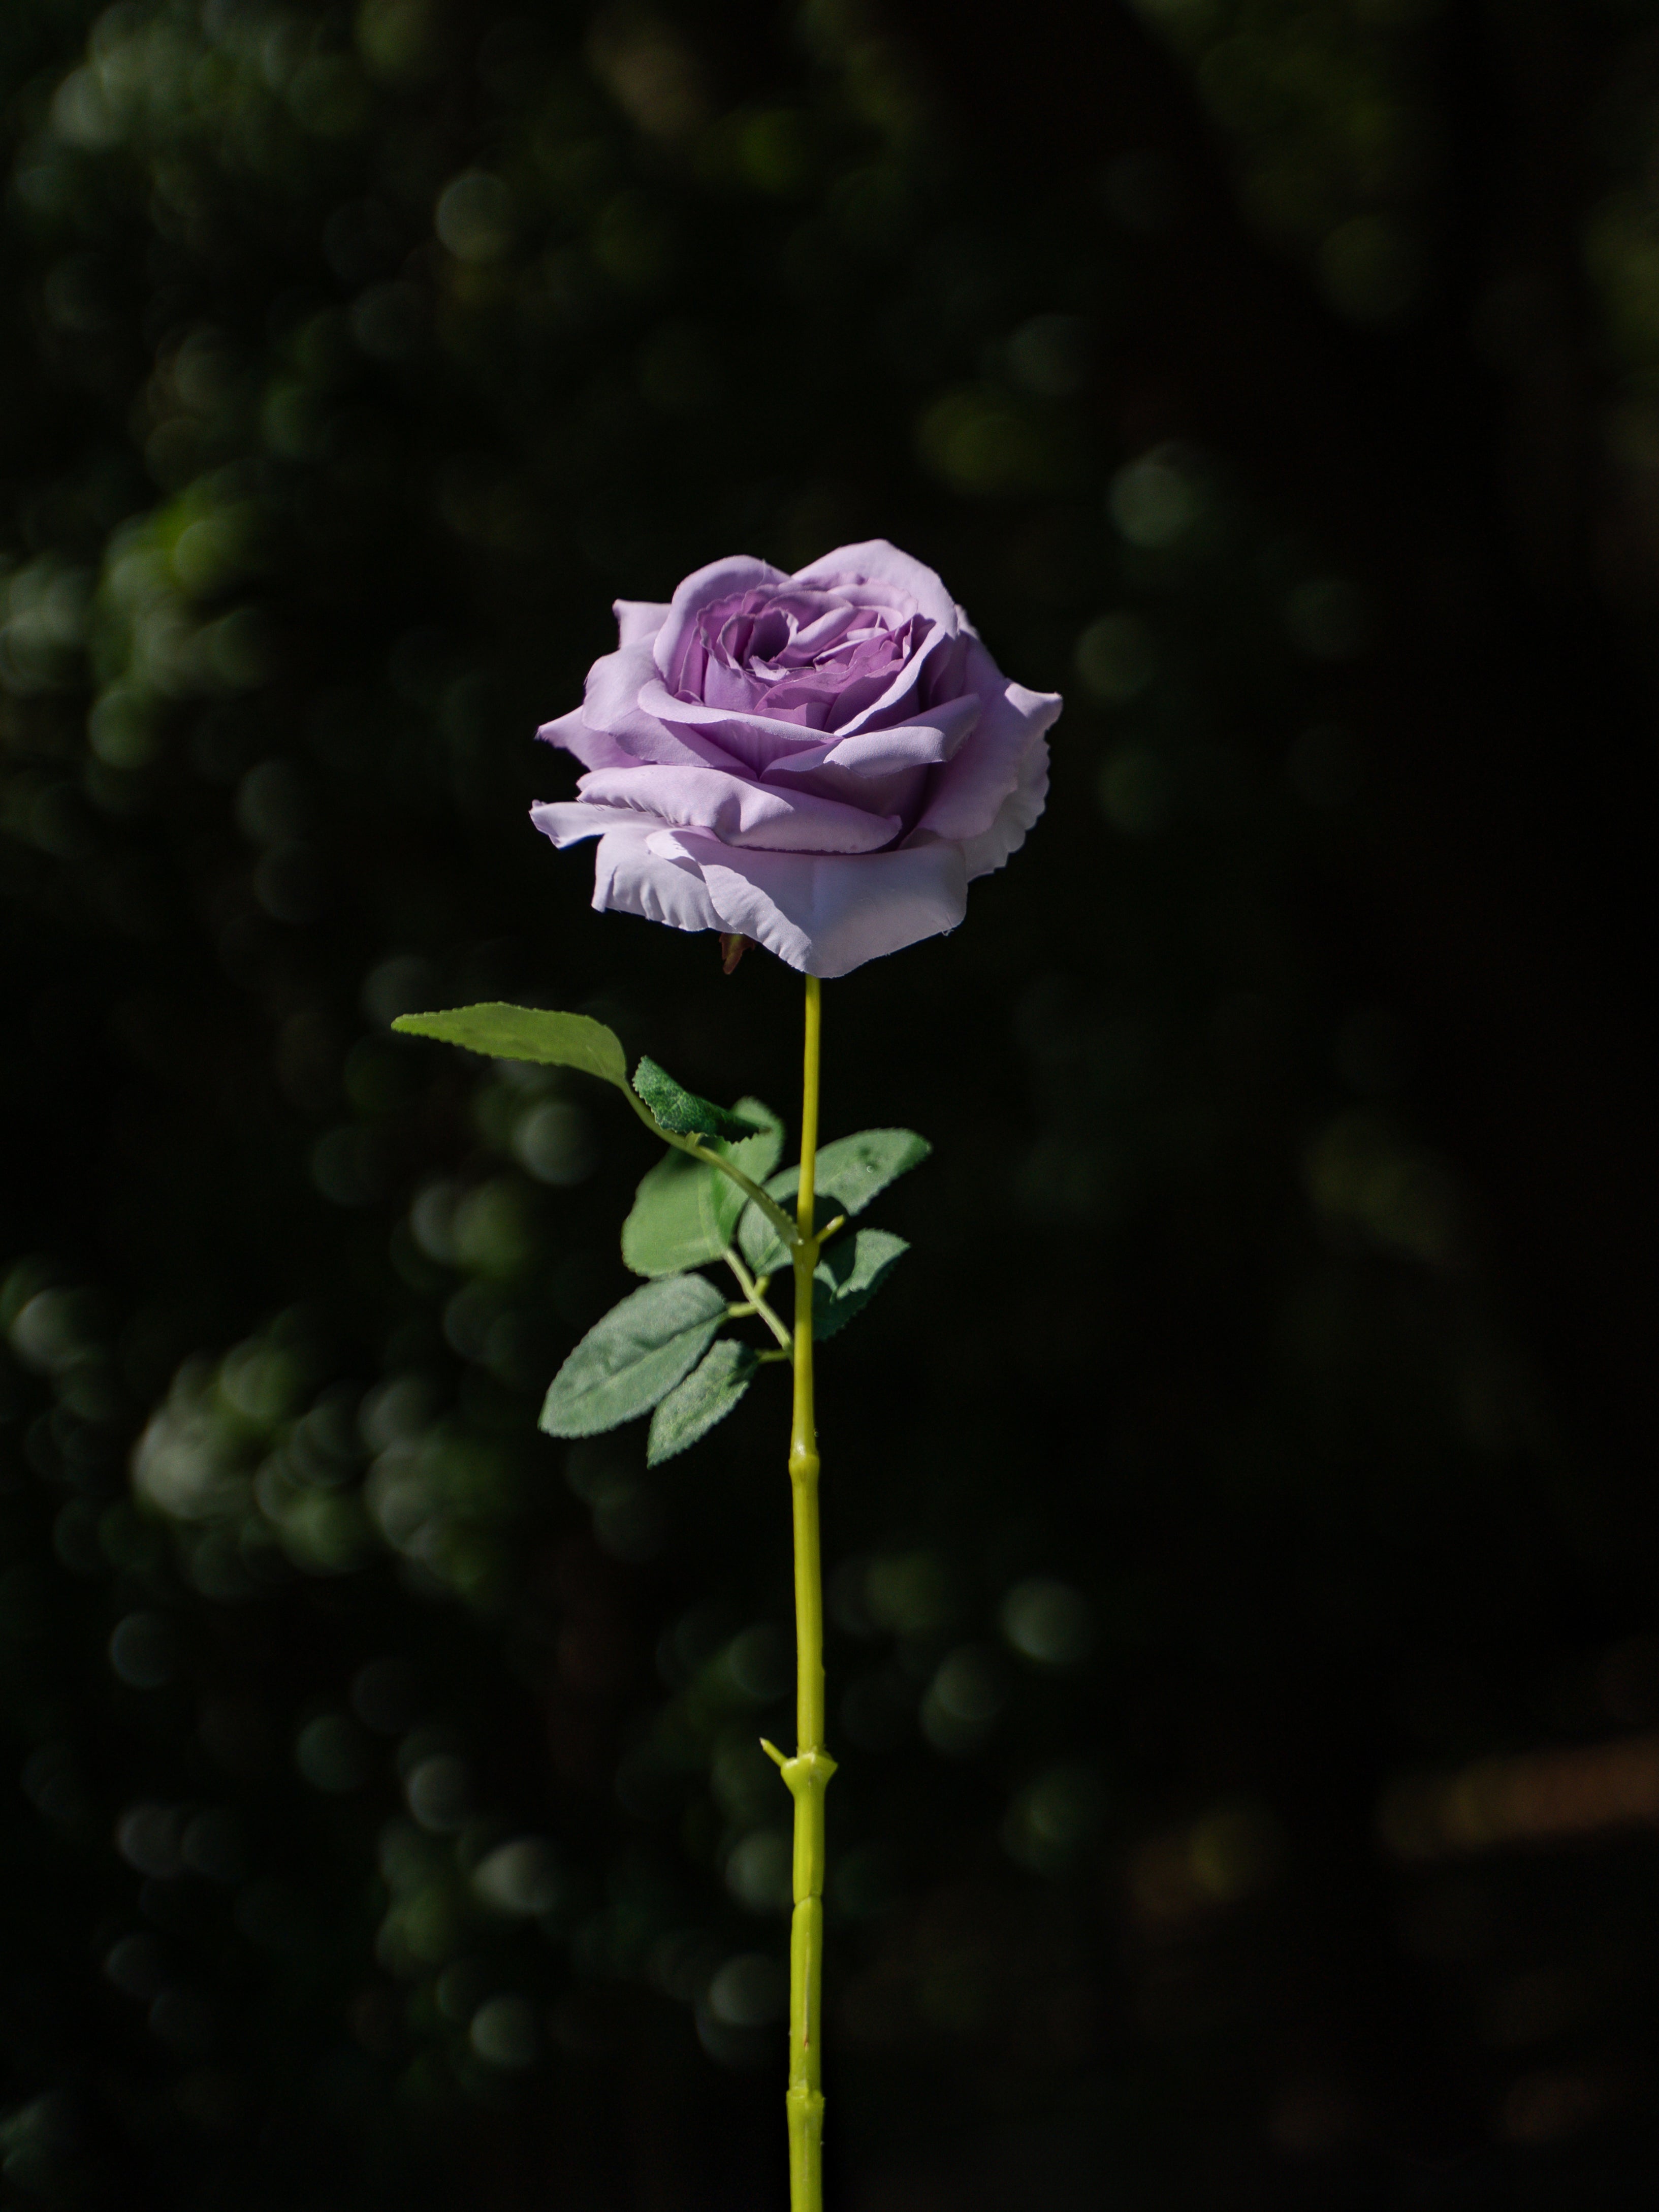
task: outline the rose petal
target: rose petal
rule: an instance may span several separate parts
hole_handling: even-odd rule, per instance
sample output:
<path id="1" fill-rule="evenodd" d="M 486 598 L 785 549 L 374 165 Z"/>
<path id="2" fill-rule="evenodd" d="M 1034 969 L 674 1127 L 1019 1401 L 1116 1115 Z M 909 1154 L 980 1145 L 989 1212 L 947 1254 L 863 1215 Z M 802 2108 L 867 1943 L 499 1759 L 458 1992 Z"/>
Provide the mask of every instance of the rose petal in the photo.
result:
<path id="1" fill-rule="evenodd" d="M 1049 785 L 1049 750 L 1046 739 L 1040 737 L 1029 748 L 1022 762 L 1019 780 L 1014 790 L 1004 800 L 989 830 L 980 836 L 964 842 L 963 851 L 969 881 L 999 870 L 1020 846 L 1044 809 Z"/>
<path id="2" fill-rule="evenodd" d="M 618 623 L 620 646 L 651 645 L 671 610 L 666 603 L 639 602 L 618 599 L 613 604 L 613 612 Z"/>
<path id="3" fill-rule="evenodd" d="M 586 805 L 578 800 L 558 802 L 542 802 L 532 805 L 529 813 L 533 825 L 561 849 L 591 836 L 601 836 L 617 825 L 615 810 Z"/>
<path id="4" fill-rule="evenodd" d="M 696 860 L 722 930 L 750 936 L 799 970 L 824 977 L 841 976 L 865 962 L 957 927 L 965 914 L 967 879 L 961 848 L 942 842 L 860 855 L 833 857 L 734 849 L 694 833 L 659 833 L 651 842 L 660 857 L 670 837 L 674 850 Z"/>
<path id="5" fill-rule="evenodd" d="M 908 594 L 917 610 L 954 635 L 957 612 L 954 600 L 937 573 L 884 540 L 878 539 L 838 548 L 794 573 L 792 582 L 826 591 L 846 586 L 859 578 L 895 586 Z"/>
<path id="6" fill-rule="evenodd" d="M 845 594 L 813 592 L 790 592 L 775 603 L 788 609 L 799 624 L 783 659 L 788 665 L 803 666 L 861 629 L 867 629 L 875 617 L 860 610 Z"/>
<path id="7" fill-rule="evenodd" d="M 637 827 L 618 827 L 602 837 L 596 852 L 593 906 L 595 909 L 625 912 L 686 931 L 714 930 L 722 926 L 700 872 L 695 863 L 654 850 L 654 836 L 647 823 Z"/>
<path id="8" fill-rule="evenodd" d="M 773 789 L 736 775 L 700 768 L 632 766 L 586 775 L 578 785 L 581 802 L 608 809 L 632 810 L 672 826 L 703 830 L 726 845 L 777 851 L 848 854 L 872 852 L 890 843 L 904 826 L 897 816 L 881 815 L 809 792 Z"/>
<path id="9" fill-rule="evenodd" d="M 960 694 L 961 684 L 940 681 L 939 673 L 957 648 L 958 640 L 953 632 L 934 623 L 912 648 L 909 655 L 874 697 L 862 702 L 854 714 L 831 716 L 830 724 L 839 737 L 848 738 L 892 725 L 896 720 L 911 718 L 923 710 L 922 702 L 937 696 L 955 697 Z"/>
<path id="10" fill-rule="evenodd" d="M 851 737 L 837 737 L 773 760 L 764 772 L 767 776 L 805 775 L 830 767 L 857 775 L 881 775 L 912 768 L 939 765 L 951 759 L 974 728 L 982 712 L 981 699 L 971 694 L 946 702 L 897 725 Z"/>
<path id="11" fill-rule="evenodd" d="M 835 767 L 822 768 L 810 775 L 769 787 L 809 793 L 819 799 L 838 802 L 873 817 L 890 817 L 897 822 L 895 841 L 903 842 L 903 835 L 922 810 L 933 770 L 926 766 L 878 775 L 855 775 Z"/>
<path id="12" fill-rule="evenodd" d="M 976 838 L 990 830 L 1004 802 L 1019 784 L 1022 762 L 1027 751 L 1058 717 L 1062 704 L 1058 696 L 1035 693 L 1003 678 L 980 640 L 969 639 L 966 672 L 967 688 L 981 696 L 984 710 L 973 732 L 938 775 L 916 831 L 963 840 Z"/>
<path id="13" fill-rule="evenodd" d="M 687 757 L 702 757 L 696 749 L 715 748 L 727 761 L 758 775 L 781 753 L 818 745 L 822 741 L 817 731 L 756 711 L 734 712 L 678 698 L 655 677 L 643 684 L 638 696 L 640 714 L 684 746 Z"/>
<path id="14" fill-rule="evenodd" d="M 672 682 L 677 670 L 682 646 L 702 610 L 714 601 L 754 590 L 767 590 L 787 584 L 787 577 L 770 564 L 750 556 L 731 556 L 692 573 L 678 585 L 654 641 L 653 651 L 657 672 Z"/>
<path id="15" fill-rule="evenodd" d="M 536 733 L 538 738 L 570 752 L 588 769 L 632 766 L 635 757 L 606 732 L 591 728 L 583 720 L 581 710 L 576 709 L 541 726 Z"/>
<path id="16" fill-rule="evenodd" d="M 649 648 L 633 645 L 596 660 L 586 681 L 582 720 L 589 728 L 608 734 L 628 757 L 645 762 L 730 766 L 734 764 L 713 732 L 686 727 L 670 730 L 641 700 L 642 690 L 650 690 L 670 700 L 658 678 Z"/>
<path id="17" fill-rule="evenodd" d="M 744 669 L 726 665 L 711 660 L 703 671 L 698 690 L 702 707 L 722 714 L 740 717 L 755 711 L 771 712 L 774 704 L 769 695 L 775 686 L 757 681 Z M 822 727 L 821 720 L 808 722 L 808 726 Z M 680 693 L 668 695 L 678 699 Z"/>

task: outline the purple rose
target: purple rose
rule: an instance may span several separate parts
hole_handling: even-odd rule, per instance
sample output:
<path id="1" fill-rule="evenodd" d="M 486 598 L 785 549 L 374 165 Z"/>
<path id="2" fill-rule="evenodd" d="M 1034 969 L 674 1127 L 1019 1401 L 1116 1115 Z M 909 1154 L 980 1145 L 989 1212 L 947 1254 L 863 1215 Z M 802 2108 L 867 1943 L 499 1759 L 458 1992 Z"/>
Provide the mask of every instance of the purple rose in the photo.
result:
<path id="1" fill-rule="evenodd" d="M 806 974 L 831 977 L 959 924 L 969 881 L 1001 867 L 1041 813 L 1048 791 L 1047 731 L 1062 702 L 1006 680 L 934 572 L 879 540 L 834 551 L 792 576 L 746 556 L 714 562 L 682 582 L 669 605 L 617 601 L 620 648 L 593 665 L 581 708 L 546 725 L 538 734 L 572 752 L 585 768 L 574 801 L 535 805 L 532 820 L 558 846 L 599 836 L 593 904 L 688 929 L 748 936 Z"/>

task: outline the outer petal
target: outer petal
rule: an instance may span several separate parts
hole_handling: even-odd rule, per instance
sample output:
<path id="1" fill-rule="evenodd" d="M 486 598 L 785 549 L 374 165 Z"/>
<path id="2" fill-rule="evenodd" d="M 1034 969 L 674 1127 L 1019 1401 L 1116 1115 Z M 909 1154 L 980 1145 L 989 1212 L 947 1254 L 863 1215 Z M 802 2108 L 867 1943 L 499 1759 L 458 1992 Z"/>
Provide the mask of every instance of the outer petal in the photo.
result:
<path id="1" fill-rule="evenodd" d="M 681 853 L 697 862 L 722 930 L 749 935 L 798 970 L 826 977 L 842 975 L 866 962 L 957 927 L 965 913 L 967 874 L 961 848 L 940 842 L 860 855 L 823 857 L 729 848 L 694 833 L 674 831 L 653 837 L 653 851 Z"/>
<path id="2" fill-rule="evenodd" d="M 617 817 L 612 809 L 585 805 L 580 800 L 560 802 L 542 802 L 532 805 L 530 812 L 532 825 L 560 849 L 591 836 L 601 836 L 617 826 Z"/>
<path id="3" fill-rule="evenodd" d="M 581 719 L 589 728 L 608 734 L 624 754 L 635 761 L 726 766 L 734 765 L 713 733 L 686 728 L 670 730 L 641 700 L 641 691 L 651 686 L 666 701 L 668 696 L 658 680 L 649 646 L 628 646 L 594 662 L 586 678 Z"/>
<path id="4" fill-rule="evenodd" d="M 624 647 L 652 644 L 671 610 L 666 603 L 651 603 L 618 599 L 613 603 L 613 611 L 618 622 L 620 644 Z"/>
<path id="5" fill-rule="evenodd" d="M 970 881 L 1000 869 L 1019 847 L 1043 810 L 1049 786 L 1049 752 L 1046 738 L 1039 737 L 1029 748 L 1022 762 L 1019 781 L 1003 803 L 989 830 L 980 836 L 964 842 L 964 855 Z"/>
<path id="6" fill-rule="evenodd" d="M 542 726 L 536 733 L 538 738 L 571 752 L 586 769 L 599 769 L 632 765 L 634 757 L 619 745 L 608 733 L 591 728 L 584 720 L 579 708 Z"/>
<path id="7" fill-rule="evenodd" d="M 602 839 L 596 852 L 594 908 L 625 912 L 686 931 L 717 930 L 723 927 L 696 865 L 654 849 L 656 840 L 665 833 L 653 830 L 648 821 L 610 830 Z"/>
<path id="8" fill-rule="evenodd" d="M 1024 755 L 1059 716 L 1062 703 L 1058 695 L 1037 694 L 1005 678 L 977 637 L 969 639 L 966 672 L 967 687 L 980 696 L 985 709 L 975 731 L 937 777 L 929 801 L 918 823 L 917 834 L 930 833 L 967 842 L 990 830 L 1004 803 L 1018 787 Z"/>
<path id="9" fill-rule="evenodd" d="M 775 588 L 789 580 L 783 572 L 757 558 L 738 556 L 718 561 L 690 574 L 679 584 L 654 639 L 653 650 L 658 673 L 670 678 L 678 662 L 682 641 L 701 609 L 713 601 L 757 589 Z"/>
<path id="10" fill-rule="evenodd" d="M 879 814 L 809 792 L 768 787 L 736 775 L 705 768 L 634 765 L 587 775 L 579 784 L 581 802 L 610 811 L 632 809 L 665 823 L 703 831 L 727 845 L 786 852 L 841 854 L 872 852 L 890 843 L 904 826 L 898 817 Z"/>

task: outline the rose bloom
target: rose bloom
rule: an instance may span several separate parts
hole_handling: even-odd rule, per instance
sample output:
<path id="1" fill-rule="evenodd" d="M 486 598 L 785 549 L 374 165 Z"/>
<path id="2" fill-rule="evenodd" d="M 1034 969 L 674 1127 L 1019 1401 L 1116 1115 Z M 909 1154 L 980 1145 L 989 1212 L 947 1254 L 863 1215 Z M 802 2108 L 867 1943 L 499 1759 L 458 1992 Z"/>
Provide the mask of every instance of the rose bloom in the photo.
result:
<path id="1" fill-rule="evenodd" d="M 589 672 L 583 705 L 538 732 L 582 763 L 576 799 L 535 805 L 531 818 L 558 846 L 598 836 L 594 907 L 629 912 L 680 928 L 750 937 L 804 973 L 828 977 L 956 927 L 963 919 L 969 882 L 1001 867 L 1041 813 L 1048 787 L 1047 731 L 1062 702 L 1006 680 L 934 572 L 880 540 L 836 550 L 790 576 L 755 558 L 724 559 L 689 576 L 667 605 L 617 601 L 620 646 Z"/>

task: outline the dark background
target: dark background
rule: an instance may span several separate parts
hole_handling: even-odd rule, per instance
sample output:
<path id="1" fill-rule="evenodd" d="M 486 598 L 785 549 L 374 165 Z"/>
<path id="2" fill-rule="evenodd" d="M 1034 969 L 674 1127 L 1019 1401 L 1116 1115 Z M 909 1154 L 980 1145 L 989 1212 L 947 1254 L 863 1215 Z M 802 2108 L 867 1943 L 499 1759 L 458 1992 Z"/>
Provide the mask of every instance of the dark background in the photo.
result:
<path id="1" fill-rule="evenodd" d="M 0 2161 L 21 2204 L 322 2212 L 460 2204 L 612 2212 L 781 2207 L 785 1799 L 755 1740 L 789 1727 L 784 1385 L 770 1376 L 715 1437 L 648 1474 L 640 1434 L 569 1449 L 536 1434 L 538 1397 L 574 1337 L 626 1287 L 615 1231 L 652 1148 L 614 1099 L 391 1036 L 398 1012 L 496 995 L 597 1012 L 698 1088 L 794 1107 L 799 986 L 762 955 L 722 981 L 713 943 L 590 913 L 586 855 L 555 856 L 525 819 L 572 771 L 531 741 L 611 640 L 609 608 L 732 550 L 794 564 L 875 533 L 937 565 L 1012 675 L 1066 694 L 1047 817 L 959 932 L 827 988 L 827 1130 L 908 1122 L 937 1152 L 878 1212 L 916 1247 L 872 1316 L 822 1356 L 832 1713 L 829 2192 L 836 2212 L 1327 2205 L 1620 2207 L 1651 2202 L 1659 2071 L 1659 1604 L 1654 1595 L 1653 685 L 1659 554 L 1659 10 L 1637 0 L 1217 0 L 608 7 L 14 0 L 0 14 L 6 164 L 0 435 L 5 1173 L 0 1604 L 5 1706 Z"/>

